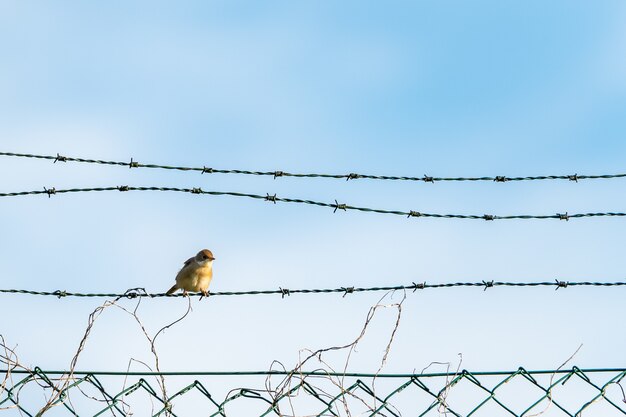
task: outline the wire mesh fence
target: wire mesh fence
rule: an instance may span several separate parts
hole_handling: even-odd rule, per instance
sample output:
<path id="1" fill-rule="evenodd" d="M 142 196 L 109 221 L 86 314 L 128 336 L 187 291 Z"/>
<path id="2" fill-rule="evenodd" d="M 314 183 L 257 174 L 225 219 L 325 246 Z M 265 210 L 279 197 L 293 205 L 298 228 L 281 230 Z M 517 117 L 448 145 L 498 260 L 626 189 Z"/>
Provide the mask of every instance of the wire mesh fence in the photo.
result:
<path id="1" fill-rule="evenodd" d="M 530 371 L 520 368 L 516 371 L 478 372 L 463 371 L 439 373 L 401 374 L 366 374 L 350 373 L 261 371 L 257 372 L 177 372 L 163 373 L 141 372 L 74 372 L 71 376 L 62 371 L 45 371 L 35 367 L 32 371 L 16 370 L 0 370 L 6 376 L 0 387 L 0 408 L 4 415 L 36 416 L 41 415 L 47 399 L 56 394 L 56 398 L 44 412 L 52 415 L 85 416 L 171 415 L 240 416 L 433 416 L 600 416 L 605 417 L 626 415 L 626 398 L 622 384 L 626 374 L 626 369 L 581 369 L 574 367 L 568 370 L 550 370 Z M 167 380 L 167 392 L 159 383 L 161 376 Z"/>

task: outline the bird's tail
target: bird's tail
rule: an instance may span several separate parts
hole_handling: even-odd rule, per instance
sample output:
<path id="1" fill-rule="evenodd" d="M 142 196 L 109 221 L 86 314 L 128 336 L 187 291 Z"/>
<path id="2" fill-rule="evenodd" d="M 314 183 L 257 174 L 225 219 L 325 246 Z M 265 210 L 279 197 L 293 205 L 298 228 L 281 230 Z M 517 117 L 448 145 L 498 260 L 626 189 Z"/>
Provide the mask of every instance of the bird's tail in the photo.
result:
<path id="1" fill-rule="evenodd" d="M 168 295 L 172 294 L 178 290 L 178 288 L 176 284 L 172 286 L 166 293 L 166 295 Z"/>

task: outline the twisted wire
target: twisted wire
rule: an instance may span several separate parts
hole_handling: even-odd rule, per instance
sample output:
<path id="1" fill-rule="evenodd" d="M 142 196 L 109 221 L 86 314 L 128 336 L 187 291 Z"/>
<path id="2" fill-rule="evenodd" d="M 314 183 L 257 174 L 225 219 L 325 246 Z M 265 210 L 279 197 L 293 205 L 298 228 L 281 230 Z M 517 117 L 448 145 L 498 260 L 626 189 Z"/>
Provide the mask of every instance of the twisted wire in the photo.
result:
<path id="1" fill-rule="evenodd" d="M 242 296 L 279 295 L 283 298 L 295 294 L 320 294 L 339 293 L 345 296 L 349 294 L 366 292 L 409 291 L 414 292 L 418 290 L 466 287 L 478 287 L 484 290 L 495 287 L 550 287 L 556 290 L 571 287 L 619 287 L 626 286 L 626 281 L 603 282 L 583 281 L 568 281 L 516 282 L 488 281 L 467 282 L 437 283 L 431 284 L 424 282 L 405 285 L 365 287 L 346 286 L 335 288 L 323 288 L 291 289 L 280 287 L 278 289 L 262 290 L 209 292 L 209 296 Z M 133 288 L 121 293 L 91 293 L 73 292 L 64 290 L 46 291 L 41 291 L 21 289 L 0 289 L 0 294 L 17 294 L 47 296 L 52 296 L 60 298 L 73 297 L 88 297 L 127 298 L 131 299 L 141 297 L 149 298 L 172 297 L 186 297 L 181 293 L 176 294 L 156 293 L 149 293 L 143 288 Z M 188 293 L 189 296 L 202 297 L 202 293 Z"/>
<path id="2" fill-rule="evenodd" d="M 424 175 L 420 177 L 414 176 L 403 176 L 375 175 L 355 173 L 339 174 L 317 173 L 293 173 L 281 170 L 271 171 L 260 171 L 236 169 L 223 169 L 207 167 L 194 167 L 139 163 L 131 158 L 131 161 L 114 161 L 63 156 L 59 154 L 55 155 L 44 155 L 7 152 L 0 152 L 1 156 L 51 160 L 55 162 L 73 162 L 127 167 L 199 172 L 203 174 L 230 174 L 264 176 L 269 176 L 275 179 L 281 177 L 308 178 L 320 178 L 354 180 L 359 179 L 423 182 L 427 183 L 442 182 L 460 182 L 464 181 L 473 182 L 483 181 L 503 183 L 508 182 L 554 180 L 566 180 L 576 182 L 580 180 L 597 179 L 610 179 L 625 178 L 626 174 L 615 174 L 581 175 L 576 174 L 560 175 L 514 176 L 490 176 L 468 177 L 439 177 Z"/>
<path id="3" fill-rule="evenodd" d="M 548 219 L 567 220 L 579 218 L 604 217 L 626 217 L 626 212 L 594 212 L 570 214 L 566 212 L 547 215 L 531 215 L 521 214 L 500 216 L 490 214 L 476 215 L 427 213 L 411 210 L 407 211 L 397 210 L 391 210 L 353 206 L 343 203 L 329 203 L 303 199 L 279 197 L 275 194 L 262 195 L 227 191 L 206 191 L 199 188 L 153 187 L 138 187 L 126 186 L 80 188 L 63 189 L 47 188 L 40 190 L 0 193 L 0 197 L 10 197 L 36 195 L 46 195 L 50 197 L 58 194 L 115 191 L 125 192 L 132 191 L 146 191 L 177 192 L 217 196 L 228 196 L 255 199 L 275 203 L 279 202 L 312 205 L 320 207 L 331 208 L 335 213 L 339 210 L 348 211 L 356 211 L 399 216 L 431 218 L 478 220 L 492 221 L 497 220 L 543 220 Z"/>

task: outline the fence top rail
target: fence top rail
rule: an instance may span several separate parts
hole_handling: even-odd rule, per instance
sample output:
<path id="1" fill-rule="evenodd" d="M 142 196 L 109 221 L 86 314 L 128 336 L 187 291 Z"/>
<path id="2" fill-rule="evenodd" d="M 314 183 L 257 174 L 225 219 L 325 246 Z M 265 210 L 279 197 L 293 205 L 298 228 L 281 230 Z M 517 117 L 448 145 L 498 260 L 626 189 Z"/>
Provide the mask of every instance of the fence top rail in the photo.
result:
<path id="1" fill-rule="evenodd" d="M 114 376 L 268 376 L 275 375 L 279 376 L 294 375 L 329 377 L 384 378 L 411 378 L 415 377 L 426 378 L 446 377 L 455 374 L 455 372 L 409 373 L 334 372 L 310 371 L 293 371 L 255 370 L 233 371 L 165 371 L 161 372 L 143 371 L 111 371 L 89 370 L 73 370 L 72 375 Z M 522 367 L 515 370 L 485 371 L 477 371 L 463 370 L 458 372 L 459 375 L 488 376 L 497 376 L 517 374 L 539 375 L 546 374 L 591 373 L 626 373 L 626 368 L 579 368 L 575 366 L 569 369 L 551 369 L 527 370 Z M 46 370 L 36 367 L 32 370 L 18 369 L 0 369 L 0 374 L 29 374 L 66 375 L 71 372 L 67 370 Z"/>

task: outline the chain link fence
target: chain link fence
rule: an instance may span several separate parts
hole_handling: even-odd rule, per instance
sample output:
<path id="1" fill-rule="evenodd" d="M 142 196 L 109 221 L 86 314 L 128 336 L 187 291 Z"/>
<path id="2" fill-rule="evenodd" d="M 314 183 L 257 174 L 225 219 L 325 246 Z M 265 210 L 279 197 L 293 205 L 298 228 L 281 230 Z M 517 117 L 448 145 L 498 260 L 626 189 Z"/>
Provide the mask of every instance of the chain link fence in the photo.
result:
<path id="1" fill-rule="evenodd" d="M 71 376 L 61 371 L 45 371 L 35 367 L 32 371 L 3 369 L 4 380 L 0 386 L 0 408 L 3 416 L 37 416 L 44 413 L 57 416 L 128 416 L 132 415 L 171 416 L 384 416 L 577 416 L 606 417 L 626 415 L 626 398 L 622 383 L 626 375 L 626 369 L 573 369 L 530 371 L 520 368 L 515 371 L 483 372 L 459 371 L 455 373 L 405 374 L 369 374 L 313 372 L 214 372 L 196 373 L 172 372 L 168 373 L 132 372 L 76 372 Z M 46 408 L 46 401 L 54 397 L 54 401 Z"/>

